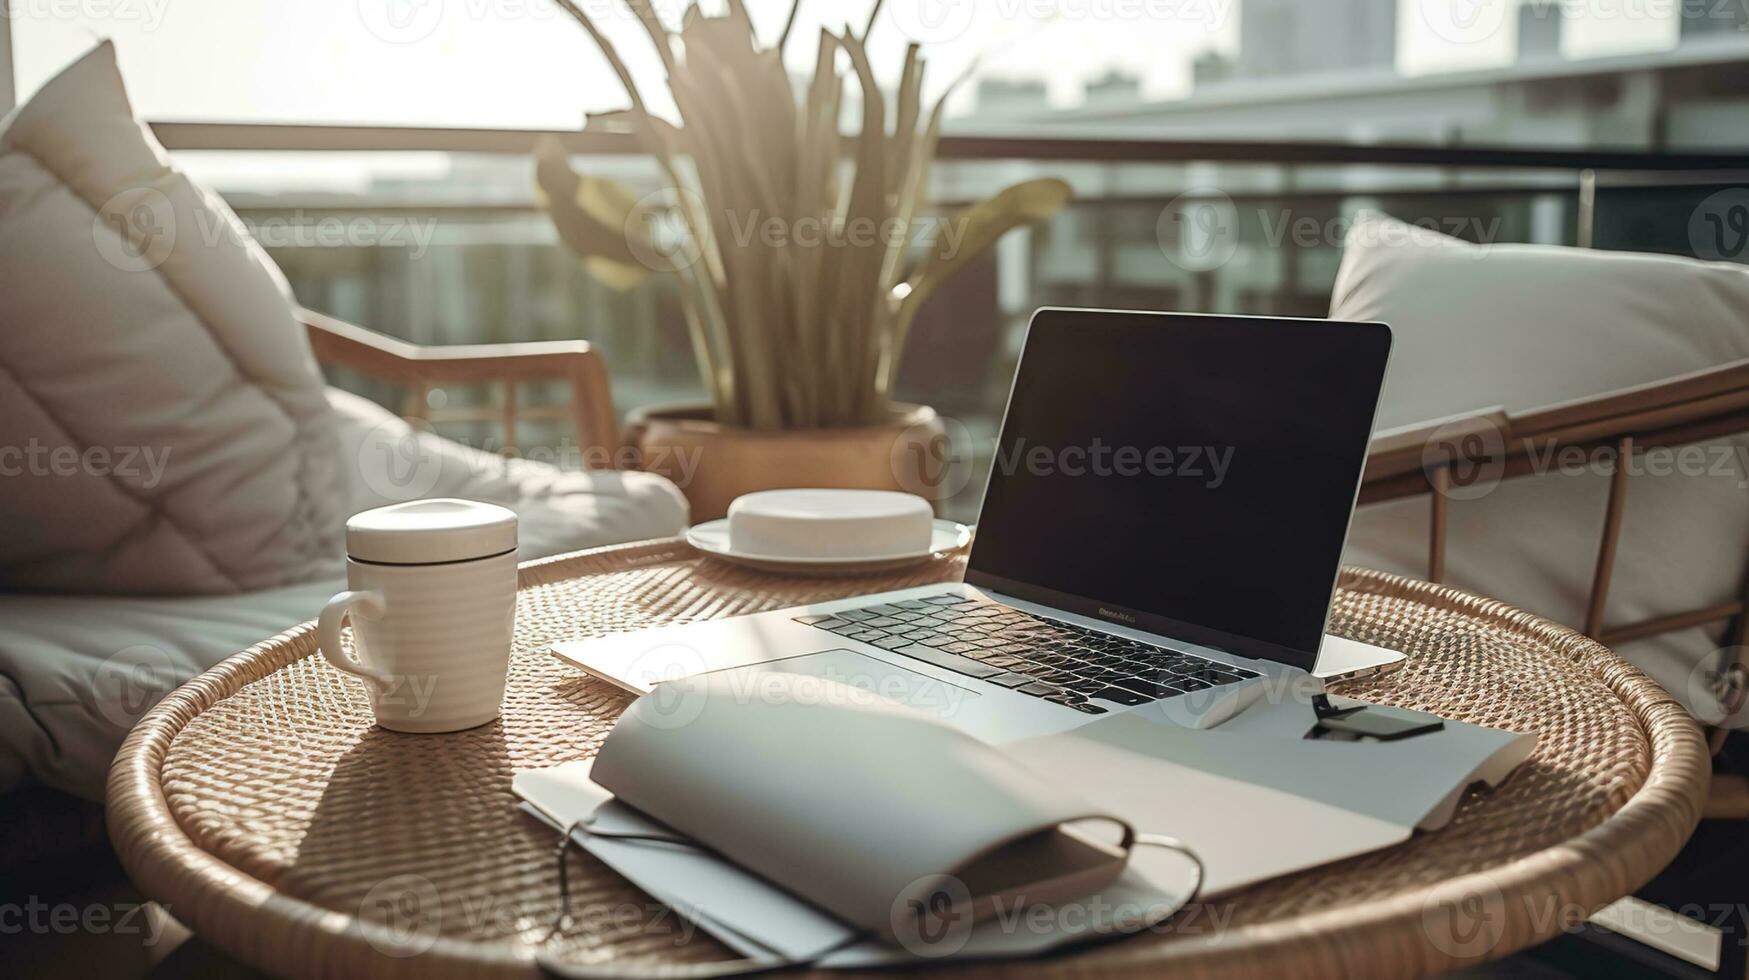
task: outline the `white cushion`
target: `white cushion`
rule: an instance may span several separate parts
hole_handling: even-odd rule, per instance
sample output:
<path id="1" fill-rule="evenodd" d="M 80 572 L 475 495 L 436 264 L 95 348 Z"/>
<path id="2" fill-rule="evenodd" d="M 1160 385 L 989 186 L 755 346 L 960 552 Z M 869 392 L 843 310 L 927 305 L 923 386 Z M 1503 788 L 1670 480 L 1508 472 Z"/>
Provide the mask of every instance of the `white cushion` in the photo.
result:
<path id="1" fill-rule="evenodd" d="M 223 659 L 316 614 L 325 598 L 345 587 L 342 572 L 312 582 L 237 595 L 169 597 L 0 595 L 0 794 L 28 781 L 47 785 L 101 801 L 108 764 L 129 729 L 162 696 Z M 687 503 L 674 485 L 654 473 L 605 471 L 571 472 L 533 461 L 513 462 L 418 432 L 382 408 L 358 396 L 331 389 L 345 471 L 353 477 L 346 494 L 348 513 L 400 500 L 430 482 L 428 496 L 463 496 L 500 503 L 519 513 L 519 556 L 531 559 L 583 548 L 678 534 L 687 524 Z M 415 465 L 391 472 L 383 467 L 390 456 Z"/>
<path id="2" fill-rule="evenodd" d="M 101 802 L 109 764 L 131 727 L 165 695 L 223 659 L 300 622 L 313 618 L 327 598 L 345 586 L 342 577 L 236 595 L 167 597 L 155 596 L 0 595 L 0 794 L 32 782 Z"/>
<path id="3" fill-rule="evenodd" d="M 225 205 L 174 169 L 131 109 L 107 41 L 58 75 L 0 125 L 0 379 L 0 512 L 15 516 L 0 541 L 0 585 L 11 589 L 164 594 L 225 593 L 265 588 L 334 573 L 340 549 L 341 503 L 332 418 L 305 334 L 294 320 L 286 282 Z"/>
<path id="4" fill-rule="evenodd" d="M 464 446 L 417 428 L 363 397 L 330 388 L 327 394 L 338 419 L 342 466 L 348 477 L 346 513 L 427 497 L 457 497 L 500 504 L 518 513 L 519 552 L 524 560 L 584 548 L 676 535 L 686 527 L 689 511 L 686 499 L 670 481 L 654 473 L 610 470 L 563 470 L 538 460 L 512 459 Z"/>
<path id="5" fill-rule="evenodd" d="M 1513 414 L 1655 381 L 1749 357 L 1749 268 L 1674 257 L 1519 244 L 1473 245 L 1372 214 L 1356 221 L 1348 236 L 1330 308 L 1332 318 L 1383 321 L 1393 326 L 1395 341 L 1379 423 L 1381 429 L 1412 425 L 1499 405 Z M 1505 481 L 1478 498 L 1451 500 L 1446 581 L 1581 628 L 1593 574 L 1608 484 L 1607 469 L 1592 466 L 1577 474 L 1558 471 Z M 1740 591 L 1749 534 L 1749 495 L 1736 440 L 1722 443 L 1730 456 L 1708 456 L 1704 473 L 1636 474 L 1630 479 L 1606 624 L 1616 624 L 1732 600 Z M 1425 576 L 1429 504 L 1424 497 L 1365 507 L 1357 515 L 1345 557 L 1350 563 Z M 1706 721 L 1722 714 L 1698 673 L 1720 644 L 1721 628 L 1691 630 L 1622 646 L 1621 651 Z"/>

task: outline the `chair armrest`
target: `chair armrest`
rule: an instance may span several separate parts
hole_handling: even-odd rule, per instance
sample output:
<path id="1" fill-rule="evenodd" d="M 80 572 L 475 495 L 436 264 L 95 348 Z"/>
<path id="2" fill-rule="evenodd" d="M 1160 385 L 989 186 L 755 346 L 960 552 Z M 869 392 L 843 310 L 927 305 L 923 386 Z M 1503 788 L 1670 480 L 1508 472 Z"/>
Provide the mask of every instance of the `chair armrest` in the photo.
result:
<path id="1" fill-rule="evenodd" d="M 1603 395 L 1567 402 L 1521 415 L 1512 421 L 1513 439 L 1530 447 L 1579 444 L 1603 445 L 1631 435 L 1638 446 L 1689 444 L 1749 430 L 1749 359 Z"/>
<path id="2" fill-rule="evenodd" d="M 1747 359 L 1657 382 L 1512 415 L 1497 407 L 1378 434 L 1370 446 L 1359 496 L 1360 505 L 1428 494 L 1430 501 L 1428 579 L 1442 582 L 1445 568 L 1448 499 L 1454 481 L 1471 466 L 1499 467 L 1481 472 L 1492 482 L 1539 472 L 1554 455 L 1576 448 L 1590 456 L 1602 449 L 1614 451 L 1610 484 L 1584 630 L 1604 643 L 1620 643 L 1734 618 L 1733 645 L 1749 643 L 1749 570 L 1745 571 L 1740 600 L 1608 627 L 1604 619 L 1621 530 L 1630 468 L 1621 463 L 1633 453 L 1651 448 L 1690 445 L 1749 432 L 1749 363 Z"/>
<path id="3" fill-rule="evenodd" d="M 442 383 L 499 382 L 507 385 L 504 414 L 508 443 L 514 447 L 515 384 L 522 381 L 558 380 L 570 383 L 572 412 L 586 461 L 601 462 L 618 458 L 620 442 L 607 371 L 602 356 L 585 341 L 562 341 L 429 347 L 401 341 L 301 307 L 295 314 L 306 329 L 318 362 L 352 368 L 368 375 L 407 385 L 414 392 Z"/>
<path id="4" fill-rule="evenodd" d="M 1362 504 L 1427 493 L 1432 487 L 1429 463 L 1503 462 L 1502 480 L 1534 472 L 1537 460 L 1573 446 L 1589 451 L 1631 439 L 1635 448 L 1684 445 L 1749 432 L 1749 359 L 1656 382 L 1512 415 L 1499 406 L 1377 434 L 1369 448 L 1361 494 Z M 1475 443 L 1483 456 L 1467 460 L 1461 455 L 1466 441 Z M 1427 451 L 1436 435 L 1444 445 L 1431 458 Z M 1461 438 L 1472 431 L 1480 440 Z"/>

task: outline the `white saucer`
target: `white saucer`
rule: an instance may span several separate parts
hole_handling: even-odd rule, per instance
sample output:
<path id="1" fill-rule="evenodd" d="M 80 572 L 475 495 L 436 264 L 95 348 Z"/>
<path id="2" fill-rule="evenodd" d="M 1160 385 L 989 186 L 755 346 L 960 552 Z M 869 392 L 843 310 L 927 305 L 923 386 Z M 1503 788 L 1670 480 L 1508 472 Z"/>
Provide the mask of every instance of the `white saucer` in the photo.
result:
<path id="1" fill-rule="evenodd" d="M 731 550 L 728 519 L 704 522 L 687 530 L 685 539 L 697 550 L 728 562 L 764 571 L 816 575 L 849 575 L 891 570 L 920 562 L 939 554 L 964 547 L 970 541 L 970 530 L 964 525 L 941 519 L 932 520 L 932 542 L 927 550 L 907 554 L 876 557 L 843 556 L 814 558 L 755 555 Z"/>

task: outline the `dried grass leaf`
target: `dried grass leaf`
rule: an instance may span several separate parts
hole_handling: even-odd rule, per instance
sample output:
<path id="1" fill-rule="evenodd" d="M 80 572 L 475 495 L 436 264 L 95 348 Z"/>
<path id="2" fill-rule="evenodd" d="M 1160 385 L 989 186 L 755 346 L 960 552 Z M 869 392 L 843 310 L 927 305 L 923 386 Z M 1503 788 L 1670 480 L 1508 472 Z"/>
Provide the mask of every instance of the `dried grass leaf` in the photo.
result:
<path id="1" fill-rule="evenodd" d="M 962 209 L 949 216 L 931 252 L 907 280 L 908 289 L 900 305 L 900 343 L 916 311 L 942 284 L 993 245 L 1003 235 L 1014 228 L 1043 219 L 1058 211 L 1072 197 L 1069 185 L 1060 179 L 1042 178 L 1010 186 L 993 197 Z"/>

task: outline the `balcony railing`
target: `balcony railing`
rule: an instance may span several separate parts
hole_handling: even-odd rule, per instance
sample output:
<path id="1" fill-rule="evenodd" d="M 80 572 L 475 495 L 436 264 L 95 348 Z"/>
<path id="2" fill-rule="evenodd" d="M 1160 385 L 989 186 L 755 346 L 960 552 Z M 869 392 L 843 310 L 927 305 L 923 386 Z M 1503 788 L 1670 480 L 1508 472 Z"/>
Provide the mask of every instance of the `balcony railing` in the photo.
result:
<path id="1" fill-rule="evenodd" d="M 1395 145 L 1327 142 L 1225 141 L 1169 139 L 1028 137 L 950 134 L 942 137 L 938 156 L 945 161 L 1024 161 L 1123 164 L 1211 163 L 1272 164 L 1288 168 L 1312 166 L 1362 166 L 1472 171 L 1504 170 L 1570 174 L 1577 203 L 1577 245 L 1592 245 L 1599 187 L 1629 187 L 1672 182 L 1728 184 L 1749 173 L 1746 153 L 1507 147 L 1464 145 Z M 557 138 L 575 154 L 586 156 L 640 156 L 645 152 L 631 133 L 606 130 L 572 131 L 201 122 L 157 122 L 150 125 L 160 142 L 173 151 L 421 152 L 527 155 L 542 138 Z"/>
<path id="2" fill-rule="evenodd" d="M 899 394 L 953 414 L 982 444 L 1000 411 L 1019 328 L 1039 304 L 1323 315 L 1340 256 L 1342 229 L 1358 208 L 1379 209 L 1465 238 L 1693 253 L 1703 202 L 1749 179 L 1749 156 L 1738 154 L 1549 150 L 1464 146 L 1179 141 L 1150 139 L 1021 139 L 997 135 L 952 135 L 942 140 L 934 196 L 949 205 L 1030 175 L 1061 174 L 1076 189 L 1074 204 L 1044 225 L 1020 232 L 931 301 L 914 334 Z M 177 153 L 446 153 L 470 179 L 496 173 L 515 192 L 473 199 L 448 187 L 435 194 L 397 185 L 394 193 L 231 195 L 241 216 L 266 231 L 276 221 L 426 222 L 431 235 L 421 249 L 381 240 L 326 245 L 262 237 L 305 305 L 411 340 L 432 344 L 588 338 L 608 359 L 619 409 L 699 395 L 674 293 L 660 278 L 622 295 L 593 282 L 561 247 L 533 200 L 531 175 L 519 169 L 538 138 L 563 139 L 584 165 L 634 172 L 643 164 L 640 146 L 623 133 L 185 123 L 154 123 L 159 140 Z M 1195 220 L 1212 206 L 1233 223 L 1227 252 L 1200 251 Z M 434 391 L 431 398 L 477 409 L 482 392 Z M 404 393 L 365 389 L 398 408 Z M 485 428 L 448 434 L 486 444 Z M 520 445 L 539 447 L 544 434 L 527 430 Z"/>

